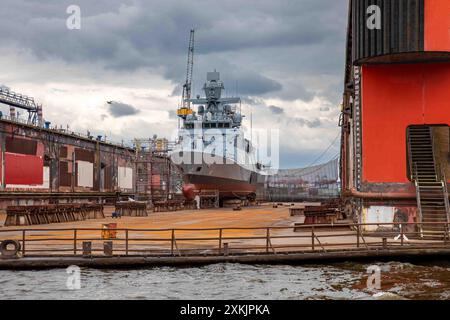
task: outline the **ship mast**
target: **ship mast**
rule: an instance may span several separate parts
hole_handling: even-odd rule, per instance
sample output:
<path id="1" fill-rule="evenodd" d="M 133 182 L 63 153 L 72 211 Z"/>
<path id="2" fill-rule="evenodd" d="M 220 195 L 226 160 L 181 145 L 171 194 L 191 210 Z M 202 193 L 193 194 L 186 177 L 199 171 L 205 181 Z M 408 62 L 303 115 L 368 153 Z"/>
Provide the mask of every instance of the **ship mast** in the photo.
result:
<path id="1" fill-rule="evenodd" d="M 192 83 L 194 58 L 194 35 L 195 31 L 193 28 L 190 32 L 187 61 L 186 78 L 184 86 L 183 84 L 182 102 L 182 106 L 177 110 L 177 115 L 185 120 L 187 115 L 193 113 L 190 107 L 190 103 Z"/>

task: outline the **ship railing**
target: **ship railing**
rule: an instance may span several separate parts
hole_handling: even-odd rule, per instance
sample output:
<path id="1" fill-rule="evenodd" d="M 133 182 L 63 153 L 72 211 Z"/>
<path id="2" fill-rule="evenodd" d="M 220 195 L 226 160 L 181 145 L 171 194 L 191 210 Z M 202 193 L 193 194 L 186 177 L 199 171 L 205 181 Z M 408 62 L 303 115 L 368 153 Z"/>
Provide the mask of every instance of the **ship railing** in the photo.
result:
<path id="1" fill-rule="evenodd" d="M 49 228 L 15 228 L 5 227 L 0 230 L 0 241 L 15 240 L 20 246 L 20 256 L 91 256 L 173 256 L 267 254 L 308 253 L 313 252 L 356 252 L 376 250 L 433 250 L 450 249 L 449 230 L 449 223 L 435 222 L 421 222 L 403 223 L 362 223 L 314 224 L 310 225 L 298 224 L 294 226 L 276 227 L 199 228 L 136 229 L 126 228 L 63 228 L 59 229 Z M 421 237 L 421 228 L 424 224 L 439 227 L 443 232 Z"/>

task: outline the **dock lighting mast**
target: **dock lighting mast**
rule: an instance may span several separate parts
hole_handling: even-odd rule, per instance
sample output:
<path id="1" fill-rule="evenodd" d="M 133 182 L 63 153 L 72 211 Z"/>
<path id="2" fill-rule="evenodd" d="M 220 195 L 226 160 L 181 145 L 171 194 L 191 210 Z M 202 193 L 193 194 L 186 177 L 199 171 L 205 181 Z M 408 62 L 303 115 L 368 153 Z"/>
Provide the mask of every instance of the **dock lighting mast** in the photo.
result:
<path id="1" fill-rule="evenodd" d="M 182 106 L 178 110 L 177 115 L 185 120 L 187 115 L 192 114 L 192 111 L 190 107 L 190 103 L 192 83 L 194 58 L 194 37 L 195 31 L 193 28 L 190 32 L 187 63 L 186 80 L 183 86 L 182 101 Z"/>

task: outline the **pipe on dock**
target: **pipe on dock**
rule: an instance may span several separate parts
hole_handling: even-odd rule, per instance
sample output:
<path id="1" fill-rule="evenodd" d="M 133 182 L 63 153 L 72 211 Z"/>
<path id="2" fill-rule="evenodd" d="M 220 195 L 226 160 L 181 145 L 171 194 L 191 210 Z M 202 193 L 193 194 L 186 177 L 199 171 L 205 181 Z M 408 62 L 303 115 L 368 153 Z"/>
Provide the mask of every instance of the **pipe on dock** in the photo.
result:
<path id="1" fill-rule="evenodd" d="M 365 199 L 416 199 L 416 194 L 413 192 L 363 192 L 359 191 L 354 188 L 351 188 L 351 189 L 344 191 L 344 196 L 351 197 L 355 197 Z"/>

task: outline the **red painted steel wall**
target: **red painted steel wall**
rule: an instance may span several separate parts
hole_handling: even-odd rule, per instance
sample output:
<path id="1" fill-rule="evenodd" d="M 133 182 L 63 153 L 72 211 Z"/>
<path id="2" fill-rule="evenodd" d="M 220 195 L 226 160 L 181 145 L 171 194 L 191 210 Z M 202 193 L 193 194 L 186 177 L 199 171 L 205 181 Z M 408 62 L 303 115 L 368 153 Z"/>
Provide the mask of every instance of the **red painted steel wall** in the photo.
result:
<path id="1" fill-rule="evenodd" d="M 450 63 L 437 63 L 435 64 L 409 64 L 364 66 L 362 74 L 362 93 L 363 181 L 372 182 L 408 182 L 407 176 L 406 143 L 406 129 L 409 124 L 450 124 Z"/>
<path id="2" fill-rule="evenodd" d="M 30 155 L 26 155 L 10 153 L 5 153 L 5 183 L 8 184 L 31 185 L 43 185 L 43 161 L 41 157 Z"/>
<path id="3" fill-rule="evenodd" d="M 425 51 L 450 51 L 450 0 L 425 0 L 425 24 L 424 29 Z"/>

